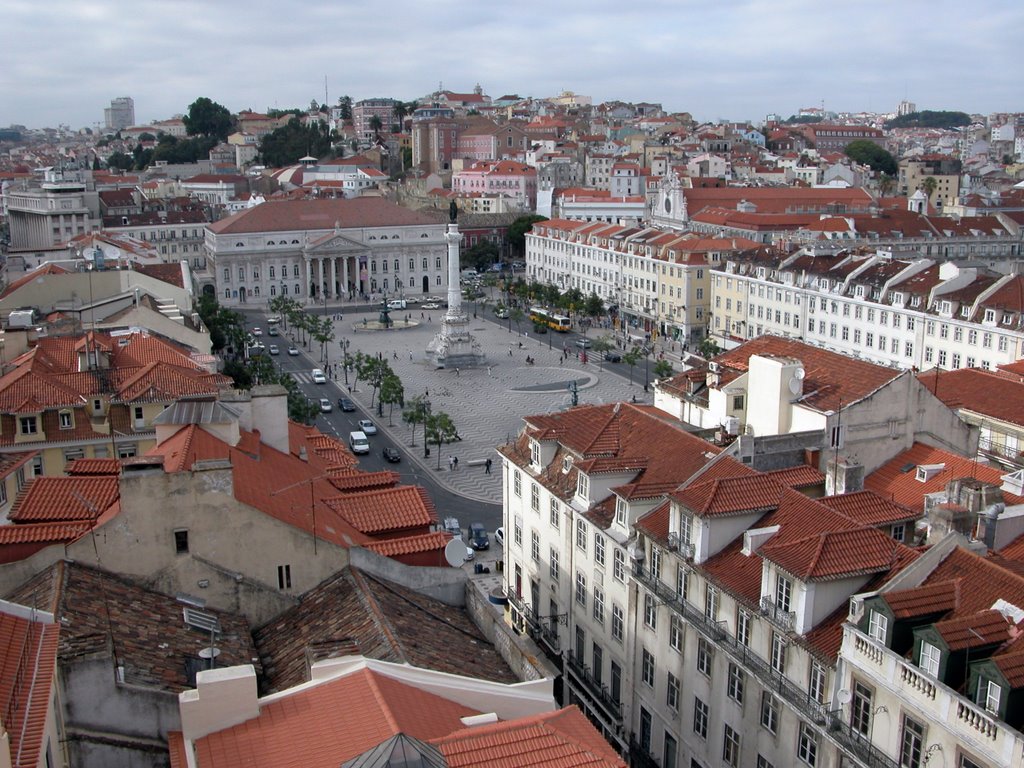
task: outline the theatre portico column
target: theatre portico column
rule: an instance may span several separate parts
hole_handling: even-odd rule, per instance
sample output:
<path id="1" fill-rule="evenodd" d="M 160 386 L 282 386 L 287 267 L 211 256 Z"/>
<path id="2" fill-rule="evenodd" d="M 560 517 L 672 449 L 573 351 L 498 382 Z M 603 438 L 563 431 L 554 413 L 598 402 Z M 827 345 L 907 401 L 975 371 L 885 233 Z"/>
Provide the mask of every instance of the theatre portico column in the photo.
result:
<path id="1" fill-rule="evenodd" d="M 311 260 L 308 256 L 304 258 L 304 266 L 303 270 L 305 282 L 303 292 L 306 296 L 308 302 L 312 298 L 311 290 L 312 276 Z"/>
<path id="2" fill-rule="evenodd" d="M 319 298 L 324 289 L 325 276 L 324 259 L 322 258 L 317 258 L 318 270 L 317 298 Z"/>
<path id="3" fill-rule="evenodd" d="M 330 290 L 329 292 L 331 296 L 337 298 L 338 293 L 337 270 L 337 258 L 333 256 L 330 260 L 331 272 Z"/>

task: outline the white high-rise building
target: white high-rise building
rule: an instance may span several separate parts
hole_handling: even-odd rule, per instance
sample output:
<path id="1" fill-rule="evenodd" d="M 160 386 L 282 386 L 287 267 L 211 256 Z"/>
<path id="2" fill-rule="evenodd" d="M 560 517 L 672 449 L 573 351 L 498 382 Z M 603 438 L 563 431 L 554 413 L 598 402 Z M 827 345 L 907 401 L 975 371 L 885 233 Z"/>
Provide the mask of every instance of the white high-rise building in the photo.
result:
<path id="1" fill-rule="evenodd" d="M 110 107 L 104 109 L 104 121 L 105 125 L 108 130 L 117 131 L 131 126 L 135 124 L 134 102 L 131 97 L 118 97 L 111 101 Z"/>

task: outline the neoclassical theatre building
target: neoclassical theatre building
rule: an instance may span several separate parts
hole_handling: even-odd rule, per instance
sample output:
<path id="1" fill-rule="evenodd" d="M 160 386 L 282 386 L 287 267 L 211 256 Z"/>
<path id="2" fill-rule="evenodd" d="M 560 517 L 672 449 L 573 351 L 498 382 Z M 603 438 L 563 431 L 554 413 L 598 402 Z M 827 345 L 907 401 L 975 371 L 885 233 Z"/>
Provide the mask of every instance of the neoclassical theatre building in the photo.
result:
<path id="1" fill-rule="evenodd" d="M 269 201 L 207 226 L 205 244 L 213 285 L 204 287 L 204 291 L 215 290 L 221 305 L 229 306 L 264 303 L 280 294 L 311 302 L 378 294 L 398 297 L 447 291 L 445 224 L 440 219 L 401 207 L 381 198 Z"/>

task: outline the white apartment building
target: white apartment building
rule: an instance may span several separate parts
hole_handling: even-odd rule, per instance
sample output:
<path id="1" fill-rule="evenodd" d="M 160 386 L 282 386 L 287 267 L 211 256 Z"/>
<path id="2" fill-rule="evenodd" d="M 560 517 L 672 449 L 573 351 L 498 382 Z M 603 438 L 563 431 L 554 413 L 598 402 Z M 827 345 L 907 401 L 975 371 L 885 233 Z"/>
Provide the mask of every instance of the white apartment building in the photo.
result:
<path id="1" fill-rule="evenodd" d="M 989 368 L 1014 361 L 1024 355 L 1024 276 L 1000 275 L 984 269 L 922 259 L 900 260 L 883 251 L 866 255 L 844 253 L 819 255 L 804 250 L 789 257 L 754 260 L 731 259 L 716 270 L 711 282 L 712 306 L 711 333 L 726 346 L 764 334 L 790 336 L 859 358 L 900 368 L 930 369 Z"/>
<path id="2" fill-rule="evenodd" d="M 215 277 L 218 299 L 227 306 L 264 302 L 278 295 L 294 296 L 302 301 L 322 301 L 329 297 L 380 294 L 416 294 L 439 293 L 447 290 L 447 247 L 443 237 L 446 225 L 432 217 L 401 207 L 380 198 L 269 201 L 207 226 L 205 245 L 208 267 Z"/>
<path id="3" fill-rule="evenodd" d="M 900 505 L 863 491 L 815 500 L 793 487 L 821 487 L 824 479 L 812 467 L 800 466 L 769 473 L 756 473 L 708 443 L 633 405 L 581 406 L 561 413 L 527 417 L 518 439 L 503 448 L 504 520 L 506 535 L 504 584 L 509 603 L 508 622 L 533 638 L 562 669 L 566 703 L 576 703 L 635 766 L 670 768 L 686 766 L 807 766 L 811 768 L 894 765 L 845 721 L 838 653 L 850 596 L 877 588 L 919 554 L 899 540 L 916 515 Z"/>

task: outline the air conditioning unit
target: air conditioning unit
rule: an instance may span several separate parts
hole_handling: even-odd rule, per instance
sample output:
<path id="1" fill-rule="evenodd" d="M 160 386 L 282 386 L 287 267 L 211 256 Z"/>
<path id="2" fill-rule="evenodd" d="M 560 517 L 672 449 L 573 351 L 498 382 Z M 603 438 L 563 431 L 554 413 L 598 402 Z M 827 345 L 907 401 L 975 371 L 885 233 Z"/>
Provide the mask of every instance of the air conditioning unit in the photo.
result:
<path id="1" fill-rule="evenodd" d="M 678 546 L 679 538 L 679 534 L 676 532 L 670 532 L 668 535 L 668 544 L 670 549 L 674 549 Z"/>

